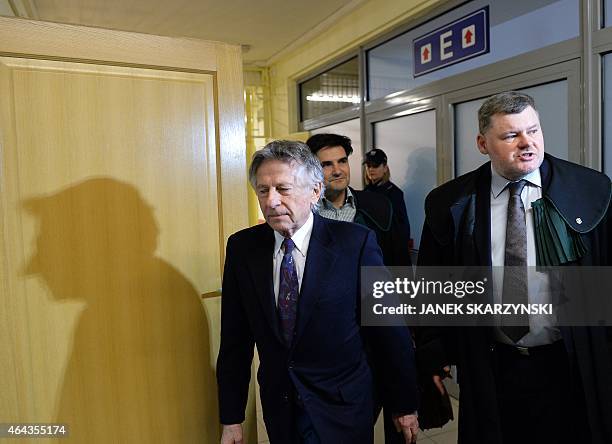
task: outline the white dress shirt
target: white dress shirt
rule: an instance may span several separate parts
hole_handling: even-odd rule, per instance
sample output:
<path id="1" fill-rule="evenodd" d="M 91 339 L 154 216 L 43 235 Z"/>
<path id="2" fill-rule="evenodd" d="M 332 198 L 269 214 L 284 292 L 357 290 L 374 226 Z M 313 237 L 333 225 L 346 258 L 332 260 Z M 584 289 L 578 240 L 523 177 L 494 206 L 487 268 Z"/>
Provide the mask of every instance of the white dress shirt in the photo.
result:
<path id="1" fill-rule="evenodd" d="M 509 193 L 507 186 L 510 181 L 498 174 L 491 165 L 492 178 L 491 183 L 491 258 L 493 267 L 497 267 L 493 276 L 494 303 L 502 303 L 503 269 L 505 253 L 505 242 Z M 528 295 L 529 303 L 550 303 L 552 299 L 550 291 L 549 279 L 546 274 L 535 271 L 536 261 L 536 250 L 533 211 L 531 204 L 542 197 L 542 188 L 540 172 L 538 169 L 522 178 L 528 182 L 520 195 L 526 212 L 528 282 Z M 543 315 L 529 315 L 530 332 L 517 342 L 516 345 L 528 347 L 550 344 L 561 338 L 559 330 L 554 327 L 555 321 L 554 317 Z M 515 344 L 500 329 L 496 328 L 496 339 L 501 342 L 509 344 Z"/>
<path id="2" fill-rule="evenodd" d="M 291 238 L 295 245 L 292 254 L 297 273 L 299 289 L 301 290 L 302 281 L 306 259 L 307 252 L 312 232 L 314 218 L 311 211 L 306 222 L 295 232 Z M 282 248 L 282 244 L 285 238 L 279 233 L 274 230 L 275 242 L 273 260 L 273 279 L 275 299 L 276 304 L 278 304 L 278 298 L 280 282 L 280 269 L 284 253 Z"/>

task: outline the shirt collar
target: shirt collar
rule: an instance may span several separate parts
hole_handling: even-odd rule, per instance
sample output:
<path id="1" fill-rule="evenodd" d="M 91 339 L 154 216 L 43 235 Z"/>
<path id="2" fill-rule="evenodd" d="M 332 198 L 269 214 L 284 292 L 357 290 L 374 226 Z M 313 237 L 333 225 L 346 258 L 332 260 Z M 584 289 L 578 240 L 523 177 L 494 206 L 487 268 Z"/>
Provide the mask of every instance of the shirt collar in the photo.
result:
<path id="1" fill-rule="evenodd" d="M 510 181 L 502 176 L 495 170 L 491 163 L 491 171 L 492 175 L 491 180 L 491 191 L 495 199 L 504 191 L 506 187 L 511 181 Z M 530 184 L 541 188 L 541 177 L 539 168 L 524 176 L 522 179 L 526 180 Z"/>
<path id="2" fill-rule="evenodd" d="M 351 191 L 349 186 L 346 189 L 346 193 L 345 200 L 342 206 L 347 205 L 347 204 L 353 208 L 355 208 L 354 200 L 354 196 Z M 321 204 L 322 204 L 324 208 L 329 208 L 333 207 L 333 204 L 327 199 L 323 195 L 321 198 Z"/>
<path id="3" fill-rule="evenodd" d="M 312 211 L 311 211 L 307 220 L 293 235 L 291 238 L 294 243 L 296 248 L 304 258 L 306 256 L 310 238 L 312 232 L 314 219 Z M 274 254 L 275 257 L 279 252 L 285 238 L 281 234 L 274 230 L 275 241 Z"/>

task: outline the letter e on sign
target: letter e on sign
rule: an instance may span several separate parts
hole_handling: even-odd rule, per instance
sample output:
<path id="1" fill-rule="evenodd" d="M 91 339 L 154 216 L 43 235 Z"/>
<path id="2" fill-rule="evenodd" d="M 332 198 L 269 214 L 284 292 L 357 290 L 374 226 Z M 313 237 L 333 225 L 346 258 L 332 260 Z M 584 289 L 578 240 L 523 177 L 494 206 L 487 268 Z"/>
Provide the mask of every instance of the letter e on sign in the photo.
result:
<path id="1" fill-rule="evenodd" d="M 452 32 L 450 30 L 440 35 L 440 59 L 443 60 L 453 57 L 453 51 L 446 49 L 452 46 Z"/>

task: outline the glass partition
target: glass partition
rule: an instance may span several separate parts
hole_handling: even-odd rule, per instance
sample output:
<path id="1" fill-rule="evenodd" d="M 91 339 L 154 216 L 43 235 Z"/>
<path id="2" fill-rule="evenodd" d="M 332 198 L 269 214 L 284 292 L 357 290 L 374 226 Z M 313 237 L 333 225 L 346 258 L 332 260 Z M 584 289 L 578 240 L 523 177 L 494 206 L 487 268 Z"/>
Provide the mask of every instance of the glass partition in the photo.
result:
<path id="1" fill-rule="evenodd" d="M 375 147 L 381 149 L 387 154 L 392 183 L 396 184 L 403 192 L 411 228 L 411 236 L 414 242 L 414 248 L 418 250 L 424 219 L 424 201 L 426 196 L 436 185 L 437 178 L 436 157 L 436 112 L 432 110 L 374 123 Z"/>
<path id="2" fill-rule="evenodd" d="M 609 117 L 612 116 L 612 54 L 607 54 L 603 56 L 603 108 L 601 126 L 602 124 L 603 138 L 603 169 L 606 174 L 612 178 L 612 119 Z"/>

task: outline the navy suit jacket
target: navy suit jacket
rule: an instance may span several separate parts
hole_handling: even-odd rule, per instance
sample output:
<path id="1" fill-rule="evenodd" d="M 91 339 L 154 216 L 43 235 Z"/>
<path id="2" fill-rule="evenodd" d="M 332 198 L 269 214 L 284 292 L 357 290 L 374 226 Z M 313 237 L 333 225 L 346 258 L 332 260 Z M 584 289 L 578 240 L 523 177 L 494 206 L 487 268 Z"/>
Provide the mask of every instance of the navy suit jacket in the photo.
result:
<path id="1" fill-rule="evenodd" d="M 373 438 L 371 362 L 385 377 L 384 397 L 395 413 L 410 413 L 417 409 L 417 398 L 413 345 L 408 329 L 401 327 L 360 327 L 360 266 L 383 266 L 382 255 L 372 231 L 356 224 L 333 221 L 314 215 L 314 221 L 298 303 L 296 332 L 291 347 L 285 346 L 280 329 L 273 288 L 273 231 L 266 223 L 233 234 L 228 240 L 222 292 L 221 346 L 217 364 L 220 416 L 222 424 L 240 424 L 244 419 L 254 344 L 257 345 L 260 361 L 258 375 L 264 419 L 271 443 L 298 443 L 295 428 L 295 400 L 299 397 L 323 443 L 371 443 Z M 367 358 L 364 350 L 366 341 L 372 351 Z"/>

